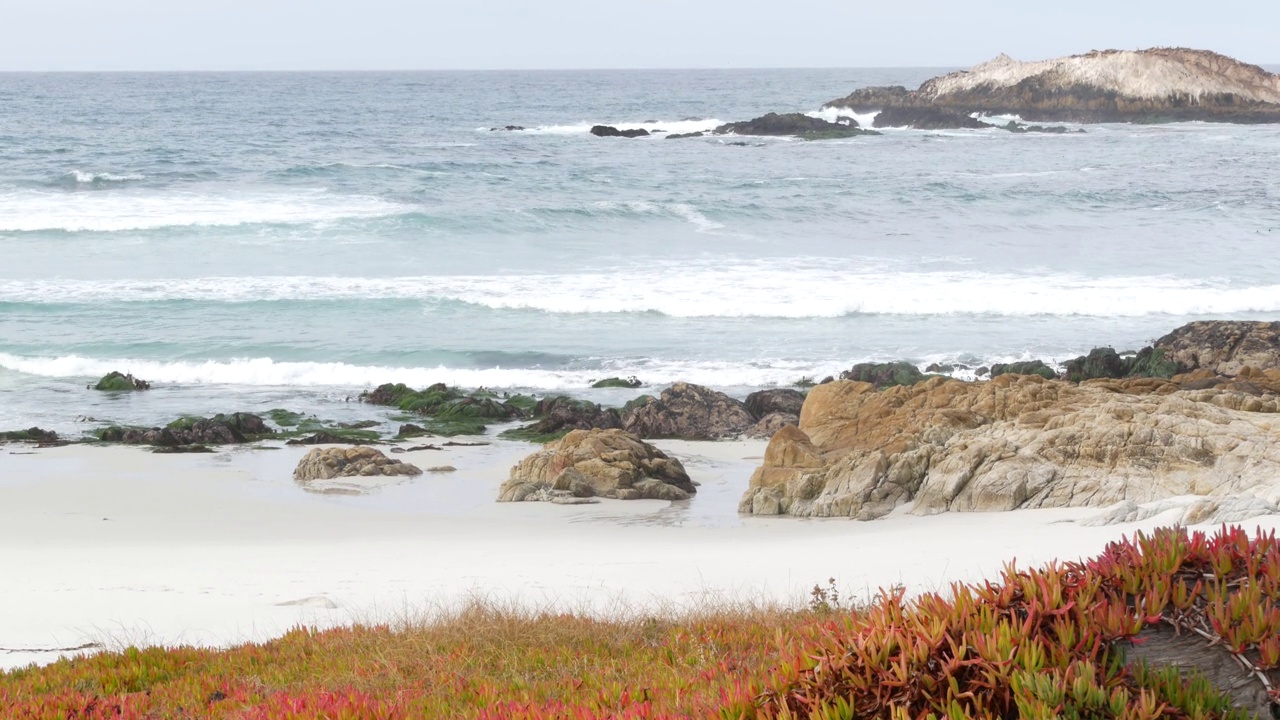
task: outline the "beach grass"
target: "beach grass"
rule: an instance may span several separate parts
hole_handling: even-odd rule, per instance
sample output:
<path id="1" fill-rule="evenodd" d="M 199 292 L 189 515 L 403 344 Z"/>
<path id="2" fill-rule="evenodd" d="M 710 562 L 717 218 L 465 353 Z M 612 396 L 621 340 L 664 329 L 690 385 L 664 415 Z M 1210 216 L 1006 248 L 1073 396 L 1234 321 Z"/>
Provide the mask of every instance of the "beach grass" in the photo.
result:
<path id="1" fill-rule="evenodd" d="M 1114 543 L 1094 559 L 1023 570 L 1008 565 L 999 580 L 906 599 L 903 589 L 884 591 L 863 608 L 845 606 L 834 582 L 817 586 L 803 608 L 718 602 L 674 612 L 563 612 L 481 600 L 428 616 L 322 631 L 299 628 L 274 641 L 225 649 L 131 648 L 0 674 L 0 703 L 9 717 L 35 720 L 181 718 L 328 720 L 439 718 L 603 719 L 678 718 L 851 720 L 855 718 L 1123 718 L 1137 720 L 1252 717 L 1246 702 L 1280 701 L 1280 547 L 1274 533 L 1250 535 L 1237 526 L 1211 535 L 1173 527 Z M 1181 665 L 1147 666 L 1134 649 L 1182 634 L 1200 639 Z M 1225 680 L 1197 674 L 1211 665 L 1236 673 Z"/>

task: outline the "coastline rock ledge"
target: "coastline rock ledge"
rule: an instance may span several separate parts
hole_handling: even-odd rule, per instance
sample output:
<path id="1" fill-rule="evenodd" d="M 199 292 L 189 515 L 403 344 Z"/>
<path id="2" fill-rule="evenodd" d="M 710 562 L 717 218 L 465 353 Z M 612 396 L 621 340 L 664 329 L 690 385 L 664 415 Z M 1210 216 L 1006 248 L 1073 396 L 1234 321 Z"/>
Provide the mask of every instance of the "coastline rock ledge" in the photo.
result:
<path id="1" fill-rule="evenodd" d="M 1254 507 L 1254 515 L 1276 512 L 1280 484 L 1280 396 L 1215 389 L 1188 390 L 1163 379 L 1092 380 L 1077 384 L 1027 375 L 1002 375 L 988 382 L 970 383 L 944 378 L 877 391 L 869 382 L 837 381 L 813 388 L 804 404 L 798 424 L 775 433 L 739 507 L 745 514 L 844 517 L 866 520 L 879 518 L 910 502 L 912 513 L 925 515 L 951 511 L 1005 511 L 1024 508 L 1101 507 L 1161 501 L 1184 496 L 1208 496 L 1222 509 Z M 1199 508 L 1197 522 L 1217 521 Z"/>
<path id="2" fill-rule="evenodd" d="M 1280 75 L 1211 51 L 1180 48 L 1155 48 L 1138 51 L 1109 50 L 1027 63 L 1004 55 L 970 69 L 932 78 L 912 92 L 901 86 L 863 88 L 825 105 L 829 108 L 845 108 L 862 113 L 897 108 L 932 108 L 989 115 L 1017 115 L 1026 120 L 1090 123 L 1125 122 L 1215 121 L 1239 123 L 1280 123 Z"/>

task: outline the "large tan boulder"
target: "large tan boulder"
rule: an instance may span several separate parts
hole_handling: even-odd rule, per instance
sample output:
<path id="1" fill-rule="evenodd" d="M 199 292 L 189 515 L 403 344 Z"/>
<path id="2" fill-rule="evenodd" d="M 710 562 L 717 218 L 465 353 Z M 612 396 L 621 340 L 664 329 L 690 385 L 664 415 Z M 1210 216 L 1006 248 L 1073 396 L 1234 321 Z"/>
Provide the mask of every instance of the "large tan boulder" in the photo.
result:
<path id="1" fill-rule="evenodd" d="M 1156 341 L 1154 346 L 1185 371 L 1205 369 L 1221 375 L 1236 376 L 1247 366 L 1257 370 L 1280 369 L 1280 322 L 1222 321 L 1196 321 L 1183 326 Z"/>
<path id="2" fill-rule="evenodd" d="M 329 447 L 312 449 L 298 464 L 293 475 L 295 482 L 312 492 L 341 494 L 358 494 L 368 492 L 378 486 L 383 478 L 400 478 L 421 475 L 422 470 L 411 464 L 398 461 L 388 457 L 377 449 L 365 446 L 347 448 Z"/>
<path id="3" fill-rule="evenodd" d="M 1251 496 L 1275 505 L 1280 497 L 1280 396 L 1218 389 L 1181 390 L 1176 383 L 1159 379 L 1095 380 L 1077 384 L 1032 376 L 1006 375 L 981 384 L 938 378 L 914 385 L 878 391 L 868 383 L 841 381 L 814 387 L 803 406 L 799 425 L 776 433 L 739 506 L 742 513 L 878 518 L 909 502 L 917 514 L 1077 506 L 1105 507 L 1123 502 L 1144 503 L 1179 496 Z"/>
<path id="4" fill-rule="evenodd" d="M 514 466 L 499 493 L 499 502 L 533 501 L 538 500 L 554 501 L 572 498 L 591 498 L 684 500 L 696 493 L 696 489 L 681 463 L 633 434 L 619 429 L 574 430 Z"/>

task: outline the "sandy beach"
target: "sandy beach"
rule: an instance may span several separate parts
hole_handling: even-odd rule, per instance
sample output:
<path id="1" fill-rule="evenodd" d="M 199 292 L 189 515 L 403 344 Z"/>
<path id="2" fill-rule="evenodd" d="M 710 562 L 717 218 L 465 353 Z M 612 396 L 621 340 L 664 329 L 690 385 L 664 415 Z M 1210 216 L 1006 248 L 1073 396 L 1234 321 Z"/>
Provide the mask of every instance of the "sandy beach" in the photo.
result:
<path id="1" fill-rule="evenodd" d="M 236 447 L 210 454 L 157 455 L 135 448 L 6 446 L 0 454 L 0 605 L 0 668 L 47 662 L 85 645 L 158 644 L 224 645 L 273 637 L 298 624 L 320 627 L 411 618 L 473 598 L 603 612 L 673 609 L 709 600 L 804 603 L 812 586 L 832 578 L 847 598 L 899 583 L 916 593 L 992 576 L 1011 558 L 1024 565 L 1089 556 L 1123 535 L 1167 524 L 1165 515 L 1121 526 L 1085 527 L 1072 522 L 1100 512 L 1080 509 L 918 517 L 902 512 L 875 522 L 739 517 L 736 505 L 765 447 L 764 441 L 654 443 L 682 460 L 701 490 L 690 502 L 614 501 L 571 507 L 534 503 L 498 504 L 493 500 L 511 465 L 532 450 L 526 443 L 495 440 L 490 445 L 398 454 L 424 468 L 453 465 L 457 472 L 427 474 L 359 496 L 319 495 L 305 491 L 291 480 L 292 469 L 308 448 Z M 1280 528 L 1280 517 L 1246 522 L 1246 527 Z"/>

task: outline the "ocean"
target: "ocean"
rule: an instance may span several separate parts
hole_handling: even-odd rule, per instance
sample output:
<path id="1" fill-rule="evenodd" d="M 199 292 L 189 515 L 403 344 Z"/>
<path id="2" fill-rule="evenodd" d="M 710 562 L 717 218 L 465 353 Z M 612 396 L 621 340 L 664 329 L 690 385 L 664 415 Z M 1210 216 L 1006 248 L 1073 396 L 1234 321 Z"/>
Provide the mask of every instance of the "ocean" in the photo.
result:
<path id="1" fill-rule="evenodd" d="M 3 74 L 0 82 L 0 431 L 36 425 L 76 436 L 108 422 L 155 425 L 182 415 L 287 408 L 337 420 L 369 418 L 372 410 L 350 400 L 383 381 L 572 394 L 618 404 L 640 391 L 586 389 L 595 378 L 635 375 L 653 392 L 678 379 L 736 392 L 835 374 L 861 361 L 957 362 L 975 366 L 1017 359 L 1067 359 L 1101 345 L 1134 350 L 1193 318 L 1273 319 L 1280 308 L 1280 127 L 1206 124 L 1096 125 L 1066 136 L 979 131 L 886 130 L 883 136 L 809 142 L 774 138 L 596 138 L 586 131 L 595 124 L 691 132 L 772 112 L 818 112 L 821 104 L 865 85 L 917 85 L 944 69 L 186 74 Z M 112 369 L 153 381 L 149 393 L 107 395 L 84 387 Z"/>

